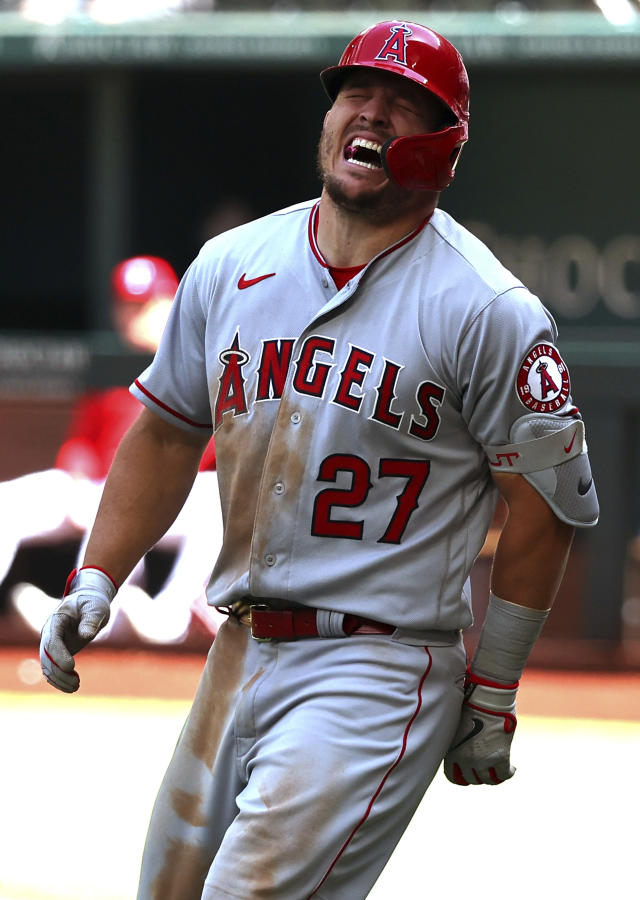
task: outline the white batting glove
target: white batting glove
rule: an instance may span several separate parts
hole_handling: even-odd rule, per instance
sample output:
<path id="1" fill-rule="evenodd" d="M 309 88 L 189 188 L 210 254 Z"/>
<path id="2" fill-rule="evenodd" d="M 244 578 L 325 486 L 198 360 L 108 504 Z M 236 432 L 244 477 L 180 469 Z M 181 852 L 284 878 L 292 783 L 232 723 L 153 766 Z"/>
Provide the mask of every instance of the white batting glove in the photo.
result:
<path id="1" fill-rule="evenodd" d="M 468 670 L 465 685 L 465 695 L 459 725 L 451 745 L 444 760 L 444 771 L 448 780 L 462 786 L 477 784 L 498 785 L 513 776 L 516 770 L 510 763 L 510 748 L 517 722 L 515 712 L 515 700 L 518 684 L 502 685 L 483 678 Z"/>
<path id="2" fill-rule="evenodd" d="M 59 690 L 69 693 L 78 690 L 80 681 L 74 665 L 74 655 L 86 646 L 108 622 L 111 602 L 117 591 L 117 586 L 106 573 L 96 568 L 87 567 L 71 573 L 67 581 L 64 598 L 43 626 L 40 647 L 40 658 L 42 670 L 48 682 Z"/>

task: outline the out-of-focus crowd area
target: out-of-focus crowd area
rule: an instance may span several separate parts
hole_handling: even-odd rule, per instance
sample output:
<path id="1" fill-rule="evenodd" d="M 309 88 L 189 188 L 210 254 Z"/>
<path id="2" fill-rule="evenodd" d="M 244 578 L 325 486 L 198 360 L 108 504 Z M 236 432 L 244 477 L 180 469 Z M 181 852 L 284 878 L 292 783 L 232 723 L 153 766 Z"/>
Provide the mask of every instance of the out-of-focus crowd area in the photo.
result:
<path id="1" fill-rule="evenodd" d="M 313 162 L 320 123 L 327 106 L 316 73 L 333 62 L 355 29 L 340 30 L 340 13 L 355 16 L 362 25 L 396 14 L 442 28 L 463 51 L 472 80 L 470 140 L 443 206 L 484 241 L 549 307 L 560 327 L 559 345 L 572 373 L 574 399 L 583 411 L 603 516 L 596 530 L 577 536 L 557 605 L 532 658 L 532 665 L 640 669 L 640 231 L 633 197 L 640 194 L 640 175 L 628 148 L 640 142 L 640 2 L 634 0 L 471 0 L 401 3 L 396 0 L 356 0 L 298 3 L 286 0 L 0 0 L 0 117 L 3 123 L 0 168 L 9 177 L 3 189 L 3 274 L 0 291 L 0 643 L 35 645 L 43 622 L 58 601 L 69 571 L 79 563 L 115 447 L 139 408 L 126 389 L 155 351 L 179 279 L 205 240 L 236 225 L 319 193 Z M 189 502 L 163 542 L 151 551 L 118 594 L 111 622 L 99 640 L 111 645 L 205 649 L 215 633 L 220 616 L 206 604 L 205 587 L 222 537 L 213 441 L 206 453 Z M 502 512 L 501 507 L 473 573 L 474 603 L 481 620 Z"/>
<path id="2" fill-rule="evenodd" d="M 309 0 L 303 3 L 295 0 L 0 0 L 0 11 L 16 11 L 28 18 L 38 21 L 51 21 L 57 18 L 78 14 L 86 14 L 102 22 L 125 21 L 137 17 L 174 13 L 228 11 L 232 12 L 249 11 L 269 12 L 274 11 L 321 11 L 398 12 L 404 17 L 409 9 L 423 12 L 436 11 L 470 12 L 485 11 L 495 12 L 508 19 L 530 11 L 599 11 L 610 21 L 621 23 L 632 18 L 633 14 L 638 12 L 637 0 L 455 0 L 419 0 L 408 4 L 399 0 Z"/>

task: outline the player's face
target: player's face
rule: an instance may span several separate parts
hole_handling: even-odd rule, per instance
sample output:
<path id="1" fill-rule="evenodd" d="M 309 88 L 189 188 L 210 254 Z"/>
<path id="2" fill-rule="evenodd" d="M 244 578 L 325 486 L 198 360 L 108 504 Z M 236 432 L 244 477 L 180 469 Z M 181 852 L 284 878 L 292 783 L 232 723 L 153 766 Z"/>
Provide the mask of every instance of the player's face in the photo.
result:
<path id="1" fill-rule="evenodd" d="M 392 183 L 387 177 L 381 164 L 380 149 L 389 138 L 433 131 L 441 127 L 442 109 L 439 101 L 422 88 L 405 78 L 382 72 L 363 70 L 347 77 L 333 105 L 326 116 L 318 150 L 318 168 L 325 190 L 339 206 L 353 212 L 384 214 L 384 210 L 400 209 L 404 212 L 408 206 L 423 202 L 422 192 L 409 192 Z"/>

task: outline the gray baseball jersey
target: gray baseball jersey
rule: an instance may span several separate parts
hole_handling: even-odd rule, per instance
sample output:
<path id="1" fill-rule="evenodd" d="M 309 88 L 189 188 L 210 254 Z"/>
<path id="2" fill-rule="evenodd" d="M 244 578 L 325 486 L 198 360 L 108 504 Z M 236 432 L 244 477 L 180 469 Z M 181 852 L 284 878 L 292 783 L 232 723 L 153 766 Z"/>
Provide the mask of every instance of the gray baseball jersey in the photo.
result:
<path id="1" fill-rule="evenodd" d="M 557 330 L 548 311 L 481 243 L 440 209 L 425 224 L 374 259 L 338 292 L 314 237 L 318 204 L 311 200 L 234 229 L 207 242 L 181 282 L 167 327 L 154 361 L 130 389 L 144 404 L 172 423 L 191 430 L 214 430 L 225 538 L 208 589 L 209 603 L 225 605 L 247 595 L 362 615 L 392 624 L 409 637 L 434 629 L 461 629 L 472 623 L 468 576 L 491 522 L 496 496 L 484 447 L 510 444 L 513 423 L 526 414 L 573 416 L 568 373 L 554 345 Z"/>

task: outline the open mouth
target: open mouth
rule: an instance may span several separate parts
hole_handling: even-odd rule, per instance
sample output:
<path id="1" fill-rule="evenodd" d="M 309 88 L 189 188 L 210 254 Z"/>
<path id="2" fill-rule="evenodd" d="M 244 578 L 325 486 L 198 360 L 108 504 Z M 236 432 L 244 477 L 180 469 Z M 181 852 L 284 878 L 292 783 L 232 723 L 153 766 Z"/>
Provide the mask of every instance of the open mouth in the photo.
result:
<path id="1" fill-rule="evenodd" d="M 354 137 L 352 141 L 345 146 L 343 153 L 345 159 L 348 163 L 374 170 L 382 168 L 380 152 L 382 148 L 381 144 L 358 137 Z"/>

